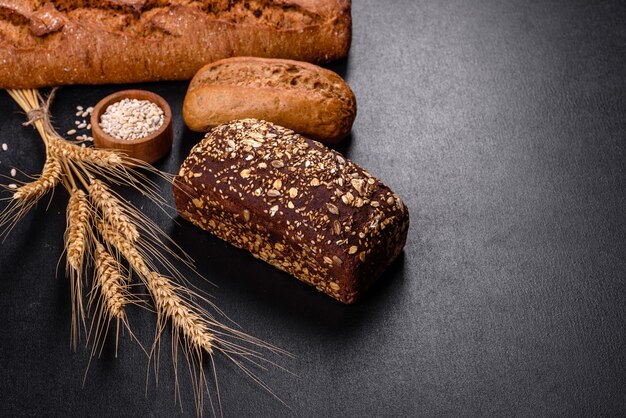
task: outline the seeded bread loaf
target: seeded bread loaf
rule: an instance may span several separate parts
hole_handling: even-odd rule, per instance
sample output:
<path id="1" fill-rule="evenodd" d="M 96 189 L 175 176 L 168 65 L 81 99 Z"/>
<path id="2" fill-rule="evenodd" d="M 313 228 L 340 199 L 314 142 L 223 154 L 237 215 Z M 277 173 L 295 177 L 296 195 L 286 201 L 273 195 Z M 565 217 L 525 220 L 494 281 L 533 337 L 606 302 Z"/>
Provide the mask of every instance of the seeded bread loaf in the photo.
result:
<path id="1" fill-rule="evenodd" d="M 401 252 L 406 240 L 410 215 L 400 198 L 366 171 L 318 142 L 307 139 L 285 128 L 263 121 L 246 118 L 216 127 L 190 152 L 174 182 L 174 193 L 177 210 L 182 217 L 222 239 L 287 272 L 342 302 L 351 303 L 358 299 Z"/>
<path id="2" fill-rule="evenodd" d="M 0 88 L 33 88 L 51 85 L 117 83 L 190 79 L 203 65 L 224 58 L 239 55 L 287 58 L 313 62 L 324 62 L 344 57 L 348 54 L 351 38 L 351 0 L 75 0 L 0 0 Z"/>
<path id="3" fill-rule="evenodd" d="M 349 134 L 356 115 L 356 99 L 351 89 L 340 76 L 331 71 L 312 64 L 291 60 L 247 57 L 236 57 L 222 60 L 206 65 L 195 75 L 190 84 L 184 101 L 183 114 L 185 122 L 190 129 L 197 131 L 206 131 L 213 127 L 236 119 L 249 118 L 263 119 L 291 129 L 310 138 L 329 143 L 338 142 Z"/>

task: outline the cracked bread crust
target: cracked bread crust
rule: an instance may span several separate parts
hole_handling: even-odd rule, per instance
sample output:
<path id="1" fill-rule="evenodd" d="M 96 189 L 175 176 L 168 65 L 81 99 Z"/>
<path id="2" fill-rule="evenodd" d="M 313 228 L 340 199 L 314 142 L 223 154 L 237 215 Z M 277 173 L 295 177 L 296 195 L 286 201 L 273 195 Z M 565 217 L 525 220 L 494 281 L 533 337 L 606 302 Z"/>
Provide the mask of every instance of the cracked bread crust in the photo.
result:
<path id="1" fill-rule="evenodd" d="M 174 182 L 174 193 L 177 210 L 183 218 L 284 271 L 344 303 L 354 303 L 401 252 L 406 240 L 409 224 L 408 210 L 399 197 L 386 186 L 366 171 L 318 142 L 307 139 L 288 129 L 263 121 L 246 118 L 216 127 L 190 152 Z"/>
<path id="2" fill-rule="evenodd" d="M 87 0 L 0 0 L 0 88 L 34 88 L 54 85 L 118 83 L 190 79 L 205 64 L 231 56 L 252 56 L 285 58 L 311 62 L 326 62 L 347 56 L 351 40 L 351 0 L 107 0 L 103 1 Z"/>
<path id="3" fill-rule="evenodd" d="M 356 116 L 356 99 L 351 89 L 340 76 L 331 71 L 312 64 L 291 60 L 245 57 L 236 57 L 218 61 L 204 66 L 192 79 L 185 98 L 183 109 L 183 115 L 186 125 L 191 129 L 197 131 L 207 131 L 213 127 L 236 119 L 247 118 L 263 119 L 291 129 L 310 138 L 327 143 L 338 142 L 349 134 Z"/>

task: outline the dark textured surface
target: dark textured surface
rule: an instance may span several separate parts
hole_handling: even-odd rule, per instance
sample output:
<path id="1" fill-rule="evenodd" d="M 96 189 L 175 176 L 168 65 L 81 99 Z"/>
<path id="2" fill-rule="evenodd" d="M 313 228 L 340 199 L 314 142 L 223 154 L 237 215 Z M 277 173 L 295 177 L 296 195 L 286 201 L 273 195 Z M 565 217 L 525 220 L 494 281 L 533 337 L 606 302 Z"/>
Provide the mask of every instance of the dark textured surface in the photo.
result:
<path id="1" fill-rule="evenodd" d="M 413 219 L 405 254 L 363 301 L 346 307 L 186 223 L 177 226 L 154 207 L 144 207 L 197 261 L 200 269 L 219 289 L 198 282 L 245 330 L 295 353 L 298 358 L 281 362 L 300 376 L 296 378 L 275 369 L 262 375 L 298 416 L 617 416 L 626 414 L 626 288 L 626 171 L 626 8 L 621 1 L 590 2 L 408 1 L 354 1 L 355 38 L 349 61 L 335 67 L 345 74 L 358 99 L 359 112 L 351 140 L 339 149 L 390 185 L 407 203 Z M 61 254 L 66 194 L 57 192 L 47 212 L 43 203 L 18 226 L 0 250 L 0 388 L 2 416 L 181 416 L 175 403 L 169 352 L 165 344 L 158 388 L 152 380 L 144 397 L 147 359 L 134 342 L 123 338 L 117 360 L 110 348 L 92 365 L 84 387 L 81 382 L 89 358 L 86 350 L 69 351 L 69 290 L 61 269 L 56 275 L 56 264 Z M 0 93 L 0 139 L 9 145 L 9 152 L 0 152 L 0 172 L 7 175 L 12 166 L 35 174 L 43 161 L 43 148 L 31 129 L 19 126 L 22 118 L 5 93 Z M 290 416 L 290 412 L 227 364 L 218 362 L 223 404 L 227 416 Z M 92 104 L 120 86 L 62 88 L 53 110 L 63 131 L 74 122 L 73 106 Z M 159 167 L 174 172 L 199 135 L 184 131 L 180 117 L 175 121 L 176 149 Z M 185 83 L 141 86 L 164 95 L 179 115 Z M 153 330 L 149 312 L 132 312 L 131 324 L 141 340 L 148 343 Z M 182 377 L 184 415 L 194 415 L 188 381 Z"/>

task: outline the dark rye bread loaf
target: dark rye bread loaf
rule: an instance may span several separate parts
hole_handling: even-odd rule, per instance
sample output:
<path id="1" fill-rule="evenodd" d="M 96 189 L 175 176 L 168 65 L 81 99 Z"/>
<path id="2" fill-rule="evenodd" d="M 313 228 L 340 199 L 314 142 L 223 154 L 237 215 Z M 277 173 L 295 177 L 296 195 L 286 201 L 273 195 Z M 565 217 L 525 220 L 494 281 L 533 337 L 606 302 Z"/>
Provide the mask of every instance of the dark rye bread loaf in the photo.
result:
<path id="1" fill-rule="evenodd" d="M 182 217 L 234 245 L 314 286 L 319 290 L 345 303 L 351 303 L 358 299 L 401 252 L 406 240 L 409 223 L 409 215 L 406 207 L 397 195 L 363 169 L 318 142 L 307 139 L 287 129 L 264 121 L 246 118 L 216 127 L 190 152 L 174 182 L 174 193 L 177 210 Z"/>
<path id="2" fill-rule="evenodd" d="M 205 64 L 232 56 L 253 56 L 286 58 L 312 62 L 325 62 L 344 57 L 348 54 L 351 40 L 351 0 L 73 0 L 0 0 L 0 88 L 33 88 L 51 85 L 121 83 L 166 80 L 188 80 Z"/>
<path id="3" fill-rule="evenodd" d="M 195 75 L 190 84 L 184 100 L 183 115 L 186 125 L 191 129 L 197 131 L 207 131 L 213 127 L 236 119 L 247 118 L 263 119 L 291 129 L 312 139 L 327 143 L 338 142 L 349 134 L 356 116 L 356 99 L 353 92 L 343 79 L 334 72 L 309 63 L 291 60 L 249 57 L 235 57 L 222 60 L 206 65 Z"/>

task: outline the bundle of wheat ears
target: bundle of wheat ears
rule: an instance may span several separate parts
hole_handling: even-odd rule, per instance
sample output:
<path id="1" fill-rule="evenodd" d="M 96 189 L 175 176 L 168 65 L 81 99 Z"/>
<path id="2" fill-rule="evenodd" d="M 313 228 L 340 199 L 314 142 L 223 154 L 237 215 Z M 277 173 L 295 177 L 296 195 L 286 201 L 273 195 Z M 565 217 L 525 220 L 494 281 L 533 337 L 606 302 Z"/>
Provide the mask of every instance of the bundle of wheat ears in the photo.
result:
<path id="1" fill-rule="evenodd" d="M 225 318 L 219 309 L 201 294 L 185 285 L 185 278 L 169 259 L 174 258 L 193 269 L 193 261 L 178 247 L 171 251 L 173 242 L 157 225 L 112 190 L 111 185 L 129 185 L 157 204 L 166 204 L 156 185 L 147 174 L 157 175 L 171 182 L 173 178 L 142 161 L 129 158 L 115 151 L 78 146 L 62 138 L 50 123 L 49 109 L 56 90 L 51 91 L 46 100 L 37 90 L 8 90 L 9 94 L 27 114 L 28 120 L 24 125 L 34 125 L 46 146 L 46 160 L 40 175 L 33 182 L 7 185 L 11 195 L 0 217 L 0 227 L 5 235 L 44 196 L 60 185 L 67 189 L 69 196 L 66 214 L 65 250 L 66 272 L 70 282 L 72 310 L 71 331 L 72 346 L 76 349 L 83 329 L 92 356 L 98 356 L 110 328 L 115 327 L 116 353 L 120 328 L 126 329 L 133 338 L 125 309 L 131 304 L 147 304 L 138 292 L 143 288 L 147 289 L 157 318 L 157 329 L 152 347 L 146 351 L 150 360 L 157 361 L 160 338 L 167 324 L 171 324 L 174 369 L 177 374 L 178 346 L 182 347 L 189 364 L 197 414 L 202 416 L 204 393 L 208 394 L 211 410 L 214 416 L 222 412 L 217 381 L 210 385 L 205 376 L 204 366 L 209 361 L 211 374 L 217 379 L 213 354 L 222 354 L 276 398 L 271 389 L 253 373 L 253 367 L 264 368 L 264 364 L 274 364 L 262 356 L 261 350 L 288 355 L 284 351 L 225 324 L 220 318 Z M 176 376 L 176 397 L 180 398 Z M 208 305 L 214 314 L 201 306 Z"/>

